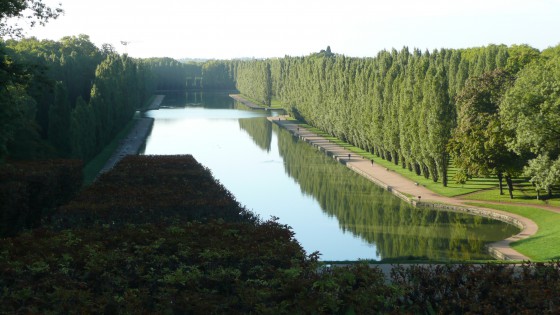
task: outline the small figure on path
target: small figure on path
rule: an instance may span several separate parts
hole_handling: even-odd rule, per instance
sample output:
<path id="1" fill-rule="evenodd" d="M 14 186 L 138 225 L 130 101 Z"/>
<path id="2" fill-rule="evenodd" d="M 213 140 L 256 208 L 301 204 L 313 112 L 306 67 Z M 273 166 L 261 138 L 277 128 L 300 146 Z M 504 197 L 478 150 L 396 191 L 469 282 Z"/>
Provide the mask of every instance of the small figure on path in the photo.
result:
<path id="1" fill-rule="evenodd" d="M 351 157 L 351 154 L 348 154 L 348 159 L 352 158 Z"/>

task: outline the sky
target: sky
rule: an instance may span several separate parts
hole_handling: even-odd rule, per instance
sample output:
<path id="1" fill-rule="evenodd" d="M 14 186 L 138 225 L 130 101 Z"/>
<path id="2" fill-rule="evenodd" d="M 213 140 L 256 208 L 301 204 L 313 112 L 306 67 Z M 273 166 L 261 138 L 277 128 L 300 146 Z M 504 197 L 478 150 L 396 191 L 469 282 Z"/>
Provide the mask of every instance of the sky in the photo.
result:
<path id="1" fill-rule="evenodd" d="M 356 57 L 374 57 L 381 50 L 400 49 L 404 47 L 426 49 L 479 47 L 494 44 L 527 44 L 540 50 L 560 44 L 560 0 L 328 0 L 159 0 L 155 1 L 121 0 L 43 0 L 46 4 L 56 5 L 60 2 L 65 14 L 44 27 L 36 27 L 27 31 L 27 36 L 57 40 L 65 36 L 87 34 L 96 45 L 112 44 L 117 51 L 139 58 L 158 57 L 224 59 L 253 57 L 264 58 L 307 55 L 330 46 L 333 53 Z"/>

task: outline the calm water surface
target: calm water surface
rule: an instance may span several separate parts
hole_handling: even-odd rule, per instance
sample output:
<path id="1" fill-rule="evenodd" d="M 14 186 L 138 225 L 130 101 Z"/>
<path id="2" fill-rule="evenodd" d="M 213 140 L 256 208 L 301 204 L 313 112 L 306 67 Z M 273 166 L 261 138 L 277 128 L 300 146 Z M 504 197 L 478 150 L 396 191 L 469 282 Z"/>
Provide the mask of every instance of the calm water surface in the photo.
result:
<path id="1" fill-rule="evenodd" d="M 483 244 L 506 238 L 518 232 L 516 228 L 501 222 L 459 213 L 416 209 L 364 179 L 337 162 L 267 121 L 265 117 L 276 113 L 250 110 L 236 103 L 225 94 L 186 94 L 168 94 L 161 110 L 148 112 L 147 116 L 155 118 L 154 127 L 146 143 L 144 154 L 191 154 L 201 163 L 211 169 L 213 174 L 241 203 L 264 219 L 278 217 L 279 221 L 292 227 L 297 239 L 308 253 L 320 251 L 322 260 L 345 260 L 399 258 L 452 259 L 487 259 Z"/>

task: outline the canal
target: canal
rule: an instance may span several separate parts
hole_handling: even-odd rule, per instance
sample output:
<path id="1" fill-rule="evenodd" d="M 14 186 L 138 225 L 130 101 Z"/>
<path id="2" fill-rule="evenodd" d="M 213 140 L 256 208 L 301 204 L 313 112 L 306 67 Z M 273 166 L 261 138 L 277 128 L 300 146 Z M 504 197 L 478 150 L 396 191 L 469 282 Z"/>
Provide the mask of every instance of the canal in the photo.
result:
<path id="1" fill-rule="evenodd" d="M 474 259 L 490 259 L 484 248 L 485 244 L 506 238 L 518 232 L 517 228 L 501 222 L 460 213 L 419 209 L 413 207 L 372 183 L 266 120 L 266 116 L 277 114 L 269 111 L 251 110 L 236 102 L 225 93 L 181 93 L 167 95 L 160 110 L 148 112 L 144 115 L 155 119 L 152 131 L 146 142 L 143 155 L 191 154 L 202 164 L 209 168 L 217 179 L 236 196 L 238 201 L 263 219 L 276 218 L 293 229 L 296 238 L 308 253 L 320 251 L 322 260 L 335 261 L 366 259 L 380 260 L 389 259 L 461 260 Z"/>

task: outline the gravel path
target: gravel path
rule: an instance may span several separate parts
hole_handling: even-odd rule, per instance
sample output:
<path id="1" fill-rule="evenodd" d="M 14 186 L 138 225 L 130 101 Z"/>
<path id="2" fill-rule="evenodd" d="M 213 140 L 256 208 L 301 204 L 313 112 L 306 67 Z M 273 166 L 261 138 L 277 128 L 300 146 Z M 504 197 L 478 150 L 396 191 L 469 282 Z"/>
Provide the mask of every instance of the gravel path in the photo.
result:
<path id="1" fill-rule="evenodd" d="M 465 202 L 476 202 L 476 200 L 464 200 L 439 195 L 393 171 L 389 170 L 342 147 L 331 142 L 327 139 L 297 125 L 295 121 L 287 120 L 287 116 L 267 118 L 271 121 L 286 129 L 294 135 L 316 147 L 356 172 L 415 206 L 419 206 L 452 211 L 459 211 L 493 218 L 516 225 L 522 229 L 520 233 L 504 240 L 497 242 L 488 245 L 490 253 L 497 258 L 507 260 L 530 260 L 530 258 L 518 252 L 509 246 L 512 242 L 532 236 L 538 231 L 538 226 L 531 220 L 508 212 L 466 205 Z"/>

